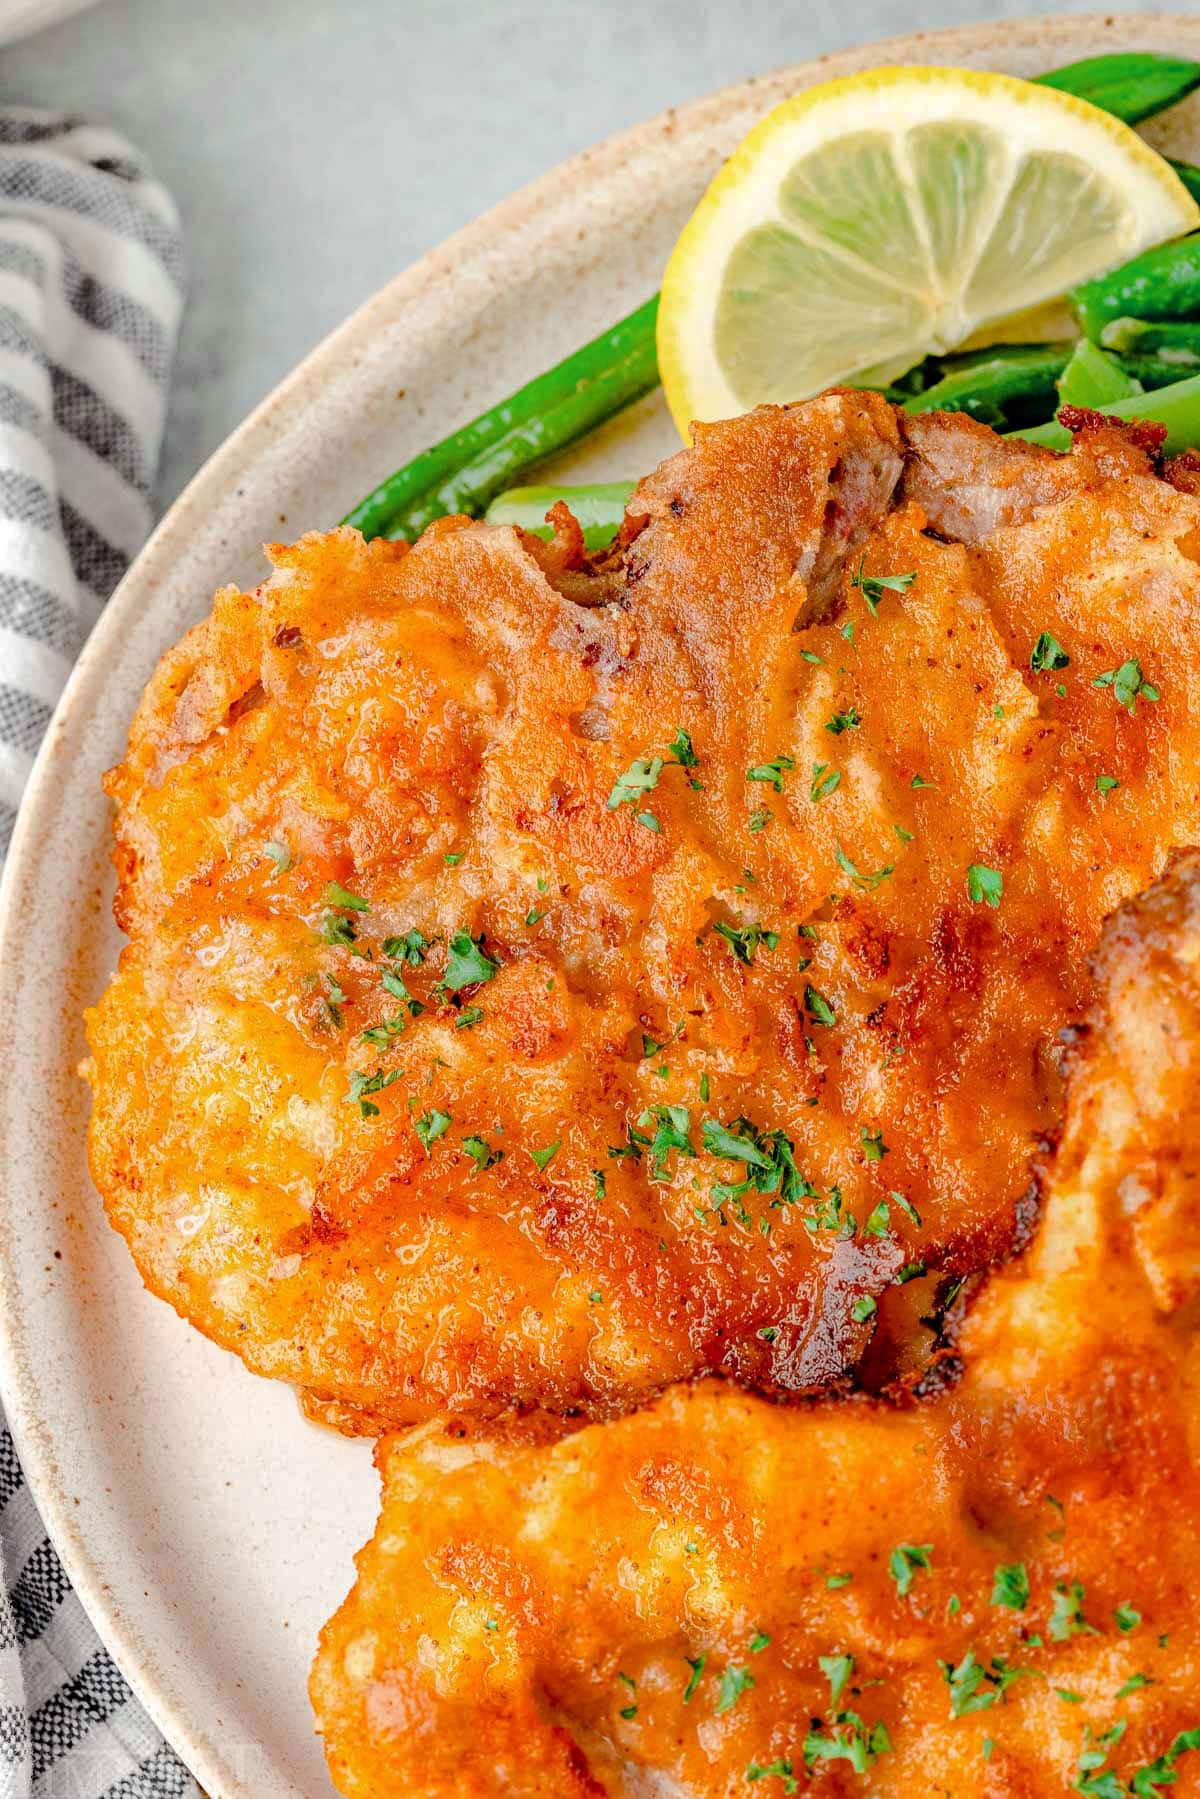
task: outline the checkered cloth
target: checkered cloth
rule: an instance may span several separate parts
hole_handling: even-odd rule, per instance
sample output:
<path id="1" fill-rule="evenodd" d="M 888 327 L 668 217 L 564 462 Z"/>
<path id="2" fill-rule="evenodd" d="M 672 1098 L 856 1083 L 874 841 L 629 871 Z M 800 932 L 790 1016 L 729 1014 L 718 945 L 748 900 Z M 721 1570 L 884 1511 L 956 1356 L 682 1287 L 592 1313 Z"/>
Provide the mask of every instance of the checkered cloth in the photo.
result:
<path id="1" fill-rule="evenodd" d="M 174 205 L 123 138 L 76 118 L 0 107 L 0 856 L 7 845 L 20 795 L 55 702 L 88 631 L 151 525 L 151 488 L 161 443 L 168 381 L 182 305 L 181 240 Z M 82 1610 L 46 1534 L 0 1418 L 0 1799 L 198 1799 L 192 1777 L 149 1722 Z"/>

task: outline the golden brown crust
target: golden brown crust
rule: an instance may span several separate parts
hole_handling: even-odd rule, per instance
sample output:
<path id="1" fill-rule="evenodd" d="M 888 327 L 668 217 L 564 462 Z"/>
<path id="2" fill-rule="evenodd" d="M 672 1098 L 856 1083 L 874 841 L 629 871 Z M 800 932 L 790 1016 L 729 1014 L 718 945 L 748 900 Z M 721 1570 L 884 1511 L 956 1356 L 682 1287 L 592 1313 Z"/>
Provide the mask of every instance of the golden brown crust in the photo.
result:
<path id="1" fill-rule="evenodd" d="M 254 594 L 228 589 L 152 681 L 110 788 L 117 802 L 118 913 L 132 940 L 89 1025 L 95 1095 L 90 1154 L 97 1184 L 151 1287 L 258 1370 L 297 1382 L 349 1427 L 517 1404 L 608 1415 L 678 1379 L 714 1370 L 772 1392 L 803 1392 L 847 1378 L 880 1320 L 908 1379 L 934 1342 L 890 1284 L 916 1261 L 940 1275 L 977 1269 L 1012 1243 L 1032 1151 L 1061 1116 L 1060 1029 L 1080 1020 L 1093 992 L 1086 959 L 1105 911 L 1146 885 L 1194 827 L 1200 787 L 1200 584 L 1184 546 L 1200 525 L 1200 502 L 1156 478 L 1136 448 L 1089 438 L 1069 459 L 1011 446 L 965 420 L 902 421 L 879 397 L 845 392 L 715 426 L 641 483 L 622 550 L 596 573 L 565 522 L 549 548 L 504 529 L 444 520 L 410 551 L 339 531 L 271 551 L 276 573 Z M 445 993 L 449 943 L 481 941 L 489 979 Z M 1161 696 L 1125 705 L 1096 679 L 1135 657 Z M 1044 630 L 1067 648 L 1069 668 L 1031 670 L 1029 653 Z M 972 864 L 1004 878 L 998 908 L 967 888 Z M 640 763 L 644 790 L 613 806 L 614 785 Z M 383 946 L 412 931 L 425 947 L 406 960 Z M 758 1160 L 720 1154 L 723 1126 Z M 912 584 L 864 591 L 858 571 Z M 929 512 L 939 494 L 954 499 L 934 536 Z M 336 882 L 369 908 L 328 902 Z"/>
<path id="2" fill-rule="evenodd" d="M 963 1332 L 964 1379 L 931 1402 L 896 1411 L 864 1400 L 778 1407 L 715 1382 L 677 1388 L 638 1414 L 551 1442 L 430 1427 L 379 1446 L 384 1507 L 352 1594 L 324 1632 L 311 1688 L 335 1784 L 350 1799 L 478 1799 L 502 1793 L 781 1795 L 801 1791 L 891 1799 L 981 1793 L 992 1799 L 1200 1792 L 1200 1627 L 1195 1604 L 1195 1521 L 1200 1503 L 1200 1368 L 1190 1249 L 1143 1230 L 1166 1194 L 1193 1239 L 1200 1207 L 1200 853 L 1193 852 L 1106 928 L 1099 964 L 1102 997 L 1074 1053 L 1066 1131 L 1049 1177 L 1043 1226 L 1027 1256 L 991 1282 Z"/>

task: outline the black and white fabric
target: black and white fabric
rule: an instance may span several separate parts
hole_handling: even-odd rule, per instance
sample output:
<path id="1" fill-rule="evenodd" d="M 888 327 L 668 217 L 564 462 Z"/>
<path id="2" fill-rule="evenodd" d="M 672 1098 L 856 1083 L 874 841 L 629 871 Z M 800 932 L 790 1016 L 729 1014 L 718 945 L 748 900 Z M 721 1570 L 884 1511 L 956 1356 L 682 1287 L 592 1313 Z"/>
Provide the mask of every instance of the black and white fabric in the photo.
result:
<path id="1" fill-rule="evenodd" d="M 151 524 L 151 497 L 182 300 L 182 244 L 173 202 L 124 139 L 78 118 L 0 106 L 0 857 L 41 736 L 83 640 Z M 0 1799 L 199 1799 L 196 1784 L 150 1723 L 81 1609 L 43 1527 L 1 1416 L 0 1420 Z"/>

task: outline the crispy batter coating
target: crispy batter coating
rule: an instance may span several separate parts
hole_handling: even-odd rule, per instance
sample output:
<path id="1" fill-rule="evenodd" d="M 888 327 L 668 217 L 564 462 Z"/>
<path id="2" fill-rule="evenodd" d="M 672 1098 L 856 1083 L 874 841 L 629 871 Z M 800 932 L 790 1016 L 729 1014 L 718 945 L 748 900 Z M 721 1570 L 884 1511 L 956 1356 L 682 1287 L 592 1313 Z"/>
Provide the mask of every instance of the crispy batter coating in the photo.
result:
<path id="1" fill-rule="evenodd" d="M 1068 1115 L 1034 1248 L 986 1287 L 963 1329 L 964 1378 L 938 1397 L 898 1410 L 864 1398 L 780 1407 L 713 1380 L 676 1388 L 641 1412 L 546 1441 L 546 1429 L 432 1424 L 379 1445 L 384 1509 L 351 1595 L 325 1631 L 311 1686 L 335 1784 L 350 1799 L 602 1795 L 778 1796 L 810 1791 L 888 1799 L 1034 1799 L 1076 1790 L 1111 1799 L 1200 1793 L 1200 1626 L 1195 1599 L 1200 1481 L 1200 1145 L 1200 854 L 1194 852 L 1107 927 L 1100 956 L 1101 1003 L 1073 1056 Z"/>
<path id="2" fill-rule="evenodd" d="M 875 1384 L 909 1376 L 927 1357 L 943 1277 L 979 1268 L 1013 1243 L 1032 1149 L 1061 1119 L 1060 1030 L 1083 1016 L 1093 991 L 1085 960 L 1105 913 L 1157 876 L 1167 850 L 1195 834 L 1200 781 L 1200 500 L 1159 478 L 1146 454 L 1114 432 L 1085 432 L 1069 458 L 1007 443 L 962 417 L 906 421 L 875 395 L 840 392 L 711 427 L 640 485 L 620 553 L 593 571 L 567 527 L 549 549 L 506 529 L 445 520 L 410 551 L 338 531 L 270 551 L 276 571 L 256 593 L 227 590 L 154 676 L 114 773 L 120 920 L 132 939 L 90 1020 L 93 1174 L 150 1287 L 258 1371 L 293 1381 L 348 1430 L 512 1404 L 605 1415 L 705 1371 L 779 1394 L 823 1389 L 866 1361 Z"/>

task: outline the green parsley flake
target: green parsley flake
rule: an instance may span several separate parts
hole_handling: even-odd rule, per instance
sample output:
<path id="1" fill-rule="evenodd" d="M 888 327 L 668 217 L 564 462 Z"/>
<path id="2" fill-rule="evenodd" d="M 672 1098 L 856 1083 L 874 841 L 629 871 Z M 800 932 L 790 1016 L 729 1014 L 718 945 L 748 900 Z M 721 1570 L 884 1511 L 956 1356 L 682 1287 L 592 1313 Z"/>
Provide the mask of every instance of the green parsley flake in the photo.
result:
<path id="1" fill-rule="evenodd" d="M 867 1218 L 863 1227 L 865 1235 L 880 1237 L 887 1236 L 890 1225 L 890 1209 L 888 1203 L 886 1200 L 879 1202 L 873 1209 Z"/>
<path id="2" fill-rule="evenodd" d="M 854 1322 L 863 1323 L 870 1319 L 877 1311 L 877 1301 L 871 1295 L 862 1295 L 853 1302 L 850 1311 L 850 1315 Z"/>
<path id="3" fill-rule="evenodd" d="M 894 864 L 887 865 L 872 873 L 865 873 L 859 870 L 849 857 L 840 843 L 836 847 L 836 859 L 838 864 L 856 886 L 866 891 L 871 891 L 894 872 Z"/>
<path id="4" fill-rule="evenodd" d="M 781 755 L 772 761 L 750 767 L 746 772 L 746 779 L 751 782 L 767 783 L 782 794 L 784 773 L 794 769 L 795 763 L 793 758 Z"/>
<path id="5" fill-rule="evenodd" d="M 651 811 L 647 810 L 635 814 L 637 823 L 647 829 L 657 833 L 661 833 L 661 823 L 656 814 Z"/>
<path id="6" fill-rule="evenodd" d="M 836 736 L 848 730 L 859 728 L 862 722 L 861 716 L 855 707 L 852 705 L 843 712 L 837 712 L 825 723 L 825 729 Z"/>
<path id="7" fill-rule="evenodd" d="M 359 912 L 369 911 L 369 902 L 351 892 L 335 880 L 327 883 L 323 891 L 323 902 L 328 906 Z"/>
<path id="8" fill-rule="evenodd" d="M 742 927 L 735 927 L 723 921 L 717 921 L 713 926 L 713 931 L 727 942 L 737 960 L 748 966 L 753 963 L 757 949 L 762 946 L 772 951 L 778 945 L 779 933 L 755 923 Z"/>
<path id="9" fill-rule="evenodd" d="M 951 1715 L 957 1719 L 989 1708 L 1005 1698 L 1008 1687 L 1019 1679 L 1032 1676 L 1034 1670 L 1026 1668 L 1011 1668 L 1003 1658 L 994 1657 L 988 1669 L 977 1660 L 973 1650 L 969 1650 L 957 1666 L 939 1660 L 939 1665 L 949 1686 Z"/>
<path id="10" fill-rule="evenodd" d="M 690 734 L 681 727 L 677 727 L 671 745 L 671 759 L 676 765 L 686 768 L 694 768 L 699 766 L 700 760 L 694 749 Z"/>
<path id="11" fill-rule="evenodd" d="M 993 908 L 998 908 L 1003 893 L 1003 878 L 1001 872 L 980 864 L 971 864 L 967 872 L 967 886 L 969 897 L 974 903 L 984 903 Z"/>
<path id="12" fill-rule="evenodd" d="M 1114 1619 L 1120 1632 L 1124 1634 L 1129 1634 L 1135 1629 L 1141 1621 L 1141 1614 L 1130 1602 L 1123 1602 L 1114 1609 Z"/>
<path id="13" fill-rule="evenodd" d="M 707 1653 L 703 1652 L 695 1659 L 688 1657 L 684 1658 L 692 1672 L 683 1694 L 683 1704 L 689 1704 L 703 1676 L 707 1661 Z"/>
<path id="14" fill-rule="evenodd" d="M 464 858 L 465 852 L 447 852 L 444 856 L 444 863 L 448 866 L 453 867 L 458 865 Z"/>
<path id="15" fill-rule="evenodd" d="M 896 1203 L 904 1214 L 915 1227 L 921 1228 L 922 1221 L 919 1213 L 903 1193 L 892 1189 L 889 1194 L 889 1198 Z"/>
<path id="16" fill-rule="evenodd" d="M 501 1150 L 494 1150 L 485 1139 L 477 1135 L 472 1135 L 463 1139 L 463 1148 L 475 1163 L 475 1172 L 482 1172 L 503 1160 L 505 1152 Z"/>
<path id="17" fill-rule="evenodd" d="M 860 1142 L 864 1160 L 868 1162 L 880 1162 L 890 1151 L 890 1147 L 885 1143 L 881 1129 L 869 1134 L 865 1126 L 860 1128 Z"/>
<path id="18" fill-rule="evenodd" d="M 781 1779 L 784 1783 L 783 1791 L 785 1795 L 795 1795 L 799 1790 L 799 1782 L 794 1774 L 792 1760 L 787 1757 L 780 1757 L 768 1764 L 751 1761 L 747 1766 L 745 1778 L 749 1784 L 762 1779 L 773 1778 Z"/>
<path id="19" fill-rule="evenodd" d="M 466 932 L 461 930 L 449 940 L 446 968 L 439 986 L 448 991 L 456 992 L 465 987 L 490 981 L 498 970 L 499 964 L 487 957 L 482 948 L 483 937 L 476 939 Z"/>
<path id="20" fill-rule="evenodd" d="M 837 1572 L 824 1575 L 827 1590 L 836 1590 L 852 1583 L 854 1575 L 850 1572 Z"/>
<path id="21" fill-rule="evenodd" d="M 1138 658 L 1130 658 L 1115 669 L 1101 674 L 1092 682 L 1092 686 L 1100 689 L 1111 687 L 1117 702 L 1133 715 L 1136 711 L 1136 706 L 1139 696 L 1150 702 L 1157 702 L 1161 697 L 1158 688 L 1145 681 Z"/>
<path id="22" fill-rule="evenodd" d="M 1030 668 L 1036 672 L 1052 671 L 1068 666 L 1070 662 L 1070 657 L 1055 636 L 1050 631 L 1043 631 L 1036 640 L 1030 655 Z"/>
<path id="23" fill-rule="evenodd" d="M 445 1133 L 452 1123 L 452 1116 L 438 1109 L 434 1108 L 414 1120 L 414 1129 L 427 1154 L 433 1144 Z"/>
<path id="24" fill-rule="evenodd" d="M 817 805 L 827 798 L 837 789 L 841 779 L 841 771 L 836 769 L 826 773 L 829 765 L 825 763 L 814 762 L 812 766 L 812 782 L 810 790 L 810 802 Z"/>
<path id="25" fill-rule="evenodd" d="M 472 1028 L 483 1019 L 484 1015 L 483 1009 L 475 1004 L 467 1007 L 460 1013 L 455 1022 L 455 1029 Z"/>
<path id="26" fill-rule="evenodd" d="M 623 804 L 634 805 L 645 794 L 653 790 L 657 785 L 665 763 L 662 757 L 656 757 L 634 760 L 626 771 L 618 777 L 607 799 L 607 809 L 615 810 Z"/>
<path id="27" fill-rule="evenodd" d="M 821 992 L 811 985 L 806 985 L 804 995 L 804 1006 L 815 1024 L 832 1028 L 836 1023 L 836 1013 L 831 1003 Z"/>
<path id="28" fill-rule="evenodd" d="M 896 1584 L 898 1597 L 903 1598 L 909 1594 L 917 1572 L 931 1570 L 933 1544 L 913 1544 L 901 1543 L 894 1548 L 889 1559 L 889 1571 Z"/>
<path id="29" fill-rule="evenodd" d="M 1029 1602 L 1030 1588 L 1026 1567 L 1021 1563 L 996 1566 L 990 1602 L 993 1606 L 1022 1611 Z"/>
<path id="30" fill-rule="evenodd" d="M 358 1103 L 362 1117 L 378 1116 L 380 1108 L 365 1096 L 381 1091 L 401 1078 L 401 1071 L 397 1069 L 386 1072 L 379 1067 L 370 1076 L 360 1070 L 350 1070 L 347 1098 L 351 1103 Z"/>
<path id="31" fill-rule="evenodd" d="M 916 578 L 915 572 L 900 575 L 884 576 L 864 576 L 865 551 L 857 573 L 851 577 L 851 586 L 856 587 L 861 591 L 872 617 L 877 617 L 879 604 L 887 592 L 904 592 L 912 585 Z"/>
<path id="32" fill-rule="evenodd" d="M 845 1653 L 818 1657 L 819 1667 L 830 1684 L 830 1706 L 836 1708 L 841 1695 L 855 1668 L 855 1658 L 852 1654 Z"/>
<path id="33" fill-rule="evenodd" d="M 1156 1683 L 1144 1673 L 1137 1672 L 1126 1680 L 1116 1692 L 1115 1699 L 1120 1700 L 1126 1698 L 1134 1692 Z"/>
<path id="34" fill-rule="evenodd" d="M 561 1147 L 561 1140 L 557 1140 L 545 1148 L 528 1152 L 540 1171 L 544 1171 Z"/>
<path id="35" fill-rule="evenodd" d="M 1055 1588 L 1052 1613 L 1048 1627 L 1051 1639 L 1057 1642 L 1065 1641 L 1078 1634 L 1098 1634 L 1095 1627 L 1089 1623 L 1083 1615 L 1085 1590 L 1081 1583 L 1075 1582 L 1068 1587 L 1065 1583 L 1058 1583 Z"/>
<path id="36" fill-rule="evenodd" d="M 418 930 L 414 929 L 401 936 L 387 937 L 382 946 L 383 954 L 390 959 L 412 966 L 419 966 L 423 964 L 433 940 L 428 939 Z M 385 976 L 385 985 L 389 977 Z"/>
<path id="37" fill-rule="evenodd" d="M 770 1634 L 760 1631 L 752 1638 L 749 1645 L 750 1652 L 756 1654 L 760 1653 L 768 1647 L 771 1641 Z"/>
<path id="38" fill-rule="evenodd" d="M 288 872 L 294 865 L 294 859 L 287 844 L 279 840 L 270 840 L 263 845 L 264 853 L 274 864 L 274 872 L 271 878 L 275 879 L 278 875 Z"/>
<path id="39" fill-rule="evenodd" d="M 857 1712 L 845 1709 L 834 1714 L 831 1733 L 824 1736 L 812 1729 L 804 1740 L 804 1755 L 806 1766 L 811 1770 L 818 1761 L 847 1760 L 856 1773 L 865 1773 L 880 1754 L 890 1751 L 892 1746 L 888 1732 L 882 1723 L 867 1727 Z"/>
<path id="40" fill-rule="evenodd" d="M 748 827 L 751 833 L 757 833 L 766 828 L 773 816 L 767 808 L 763 807 L 755 810 L 750 816 L 748 822 Z"/>
<path id="41" fill-rule="evenodd" d="M 723 1672 L 715 1712 L 719 1715 L 730 1710 L 741 1696 L 755 1686 L 755 1678 L 748 1668 L 730 1664 Z"/>

